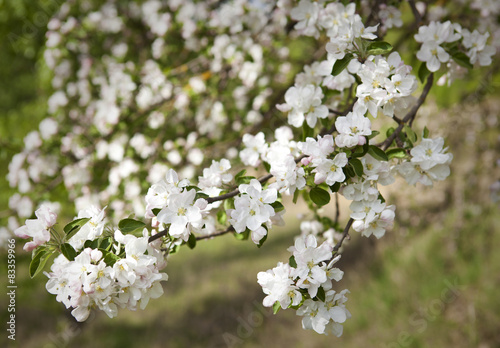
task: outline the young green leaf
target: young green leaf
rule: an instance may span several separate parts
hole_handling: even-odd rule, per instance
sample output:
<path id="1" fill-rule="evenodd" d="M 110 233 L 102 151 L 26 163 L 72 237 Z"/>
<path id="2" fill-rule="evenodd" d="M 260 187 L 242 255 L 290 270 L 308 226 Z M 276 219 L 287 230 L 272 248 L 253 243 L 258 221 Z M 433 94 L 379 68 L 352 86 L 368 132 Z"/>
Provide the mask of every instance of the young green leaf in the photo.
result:
<path id="1" fill-rule="evenodd" d="M 425 62 L 422 62 L 422 63 L 419 68 L 418 72 L 418 76 L 422 84 L 423 83 L 424 83 L 427 77 L 428 76 L 429 76 L 431 72 L 428 69 Z"/>
<path id="2" fill-rule="evenodd" d="M 340 188 L 341 184 L 340 182 L 336 182 L 336 183 L 330 186 L 331 191 L 334 192 L 338 192 Z"/>
<path id="3" fill-rule="evenodd" d="M 417 141 L 417 136 L 415 132 L 414 132 L 412 128 L 407 125 L 405 125 L 404 128 L 405 134 L 406 132 L 407 139 L 414 143 Z"/>
<path id="4" fill-rule="evenodd" d="M 273 305 L 273 314 L 277 314 L 281 308 L 280 302 L 278 301 L 276 301 Z"/>
<path id="5" fill-rule="evenodd" d="M 217 213 L 217 220 L 221 225 L 225 225 L 227 221 L 227 215 L 225 211 L 223 210 L 219 210 Z"/>
<path id="6" fill-rule="evenodd" d="M 340 74 L 348 65 L 349 63 L 353 58 L 354 57 L 353 54 L 349 53 L 348 53 L 341 59 L 336 61 L 333 66 L 331 74 L 334 76 L 336 76 Z"/>
<path id="7" fill-rule="evenodd" d="M 145 227 L 145 223 L 143 222 L 132 219 L 124 219 L 120 221 L 119 221 L 118 225 L 119 229 L 122 233 L 130 233 L 139 229 L 141 229 Z"/>
<path id="8" fill-rule="evenodd" d="M 237 240 L 247 240 L 249 238 L 250 230 L 248 229 L 247 228 L 244 232 L 240 233 L 234 232 L 234 235 Z"/>
<path id="9" fill-rule="evenodd" d="M 74 261 L 75 257 L 77 256 L 77 252 L 75 250 L 70 244 L 66 243 L 65 243 L 60 246 L 61 252 L 69 261 Z"/>
<path id="10" fill-rule="evenodd" d="M 382 41 L 375 41 L 370 43 L 368 47 L 367 52 L 369 55 L 381 55 L 386 54 L 392 51 L 393 48 L 392 45 L 386 42 Z"/>
<path id="11" fill-rule="evenodd" d="M 328 204 L 330 201 L 330 194 L 326 191 L 325 190 L 318 187 L 314 187 L 310 192 L 310 197 L 311 199 L 316 205 L 321 206 Z"/>
<path id="12" fill-rule="evenodd" d="M 189 238 L 187 242 L 187 244 L 190 249 L 194 249 L 196 245 L 197 239 L 196 241 L 196 237 L 192 232 L 189 236 Z"/>
<path id="13" fill-rule="evenodd" d="M 77 219 L 72 221 L 66 225 L 63 229 L 66 235 L 66 239 L 68 240 L 69 239 L 80 230 L 81 227 L 87 223 L 90 219 L 91 218 L 80 218 L 82 219 Z"/>
<path id="14" fill-rule="evenodd" d="M 119 259 L 120 261 L 120 257 L 115 254 L 104 249 L 99 248 L 99 249 L 103 254 L 103 259 L 106 264 L 106 265 L 112 267 Z"/>
<path id="15" fill-rule="evenodd" d="M 259 242 L 260 243 L 256 245 L 258 246 L 256 247 L 261 248 L 267 239 L 268 235 L 267 233 Z"/>
<path id="16" fill-rule="evenodd" d="M 250 176 L 240 176 L 236 181 L 237 185 L 245 184 L 249 184 L 251 180 L 255 178 L 256 177 Z"/>
<path id="17" fill-rule="evenodd" d="M 468 56 L 464 53 L 460 51 L 456 51 L 458 52 L 454 52 L 452 55 L 453 60 L 459 65 L 468 69 L 473 69 L 473 65 L 470 62 L 470 60 Z"/>
<path id="18" fill-rule="evenodd" d="M 103 238 L 99 243 L 99 248 L 101 248 L 105 250 L 109 250 L 111 248 L 112 244 L 112 238 L 110 237 L 106 238 Z"/>
<path id="19" fill-rule="evenodd" d="M 314 135 L 314 131 L 311 127 L 310 128 L 306 122 L 304 122 L 303 127 L 302 126 L 303 130 L 302 140 L 304 141 L 309 137 L 313 137 Z"/>
<path id="20" fill-rule="evenodd" d="M 353 168 L 355 173 L 358 177 L 362 177 L 364 172 L 363 171 L 363 165 L 361 161 L 358 159 L 354 158 L 349 161 L 349 162 L 352 167 Z"/>
<path id="21" fill-rule="evenodd" d="M 427 127 L 424 127 L 423 133 L 422 134 L 422 138 L 428 138 L 429 136 L 429 131 Z"/>
<path id="22" fill-rule="evenodd" d="M 279 212 L 284 210 L 285 209 L 282 203 L 278 201 L 274 201 L 276 202 L 271 203 L 271 206 L 274 208 L 275 212 Z"/>
<path id="23" fill-rule="evenodd" d="M 406 158 L 407 156 L 406 151 L 403 149 L 399 148 L 395 148 L 387 151 L 386 153 L 389 159 L 396 158 Z"/>
<path id="24" fill-rule="evenodd" d="M 374 158 L 381 161 L 388 161 L 388 158 L 385 152 L 381 149 L 376 146 L 372 145 L 370 145 L 368 153 Z"/>
<path id="25" fill-rule="evenodd" d="M 197 200 L 201 198 L 205 199 L 209 198 L 209 195 L 205 193 L 201 192 L 197 192 L 195 196 L 195 200 Z"/>
<path id="26" fill-rule="evenodd" d="M 323 287 L 320 286 L 318 289 L 316 297 L 317 299 L 323 302 L 325 302 L 326 296 L 325 292 Z"/>
<path id="27" fill-rule="evenodd" d="M 292 267 L 296 268 L 297 266 L 297 264 L 294 256 L 292 256 L 294 255 L 290 256 L 289 261 L 289 265 Z"/>
<path id="28" fill-rule="evenodd" d="M 395 129 L 394 127 L 389 127 L 391 128 L 387 129 L 386 134 L 387 139 L 389 137 L 394 133 Z"/>
<path id="29" fill-rule="evenodd" d="M 380 134 L 380 132 L 375 130 L 372 130 L 371 134 L 365 138 L 370 139 L 371 139 L 375 137 L 379 134 Z M 367 141 L 366 145 L 368 143 Z"/>
<path id="30" fill-rule="evenodd" d="M 30 263 L 29 268 L 29 273 L 31 278 L 33 278 L 42 271 L 47 261 L 53 253 L 45 248 L 40 248 L 36 251 L 35 255 Z"/>
<path id="31" fill-rule="evenodd" d="M 237 179 L 245 175 L 246 173 L 246 169 L 244 169 L 242 170 L 235 175 L 235 181 L 239 180 Z"/>

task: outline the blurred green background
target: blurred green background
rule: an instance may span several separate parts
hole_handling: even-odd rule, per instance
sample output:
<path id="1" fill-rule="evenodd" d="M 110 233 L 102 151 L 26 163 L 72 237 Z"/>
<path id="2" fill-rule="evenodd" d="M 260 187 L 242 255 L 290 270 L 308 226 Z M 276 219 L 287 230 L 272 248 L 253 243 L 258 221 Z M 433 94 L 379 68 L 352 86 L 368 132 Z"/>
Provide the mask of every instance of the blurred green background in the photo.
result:
<path id="1" fill-rule="evenodd" d="M 500 107 L 498 70 L 494 67 L 481 70 L 466 80 L 457 82 L 451 87 L 434 87 L 428 105 L 420 111 L 416 126 L 420 130 L 424 124 L 446 138 L 454 157 L 451 178 L 433 188 L 407 187 L 400 182 L 386 194 L 389 202 L 397 205 L 395 227 L 381 240 L 354 237 L 346 246 L 339 267 L 345 271 L 345 277 L 339 285 L 351 291 L 347 305 L 353 317 L 345 323 L 342 338 L 323 336 L 301 329 L 301 319 L 292 311 L 281 311 L 276 317 L 260 304 L 264 296 L 256 280 L 256 274 L 288 259 L 287 247 L 293 244 L 293 238 L 298 232 L 297 208 L 290 208 L 287 228 L 273 230 L 262 250 L 228 236 L 198 245 L 195 251 L 184 250 L 170 259 L 166 271 L 171 279 L 166 284 L 163 298 L 151 301 L 145 311 L 121 312 L 117 318 L 110 319 L 103 313 L 97 313 L 84 323 L 77 323 L 44 287 L 44 276 L 31 280 L 27 274 L 30 257 L 22 251 L 22 241 L 17 242 L 16 342 L 8 340 L 5 323 L 8 319 L 6 285 L 2 286 L 0 318 L 4 324 L 0 339 L 1 347 L 323 347 L 500 347 L 500 254 L 495 250 L 500 244 L 500 206 L 491 199 L 490 186 L 500 178 L 498 163 L 500 159 Z M 0 1 L 0 208 L 0 214 L 5 214 L 11 190 L 5 179 L 10 158 L 22 149 L 22 139 L 44 117 L 50 82 L 41 67 L 46 21 L 55 9 L 51 1 L 32 2 L 28 0 Z M 2 284 L 7 284 L 6 251 L 0 251 Z"/>

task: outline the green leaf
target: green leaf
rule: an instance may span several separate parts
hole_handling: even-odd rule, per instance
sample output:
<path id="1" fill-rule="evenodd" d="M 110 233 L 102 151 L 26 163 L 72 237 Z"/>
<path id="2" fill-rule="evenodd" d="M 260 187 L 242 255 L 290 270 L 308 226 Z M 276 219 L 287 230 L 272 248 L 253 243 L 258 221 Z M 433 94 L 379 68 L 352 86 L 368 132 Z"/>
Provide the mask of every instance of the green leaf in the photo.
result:
<path id="1" fill-rule="evenodd" d="M 372 130 L 371 134 L 365 138 L 370 139 L 371 139 L 375 137 L 379 134 L 380 134 L 380 132 L 375 130 Z"/>
<path id="2" fill-rule="evenodd" d="M 363 157 L 368 152 L 369 148 L 369 146 L 368 141 L 362 146 L 357 146 L 352 154 L 353 159 L 354 158 Z"/>
<path id="3" fill-rule="evenodd" d="M 348 53 L 341 59 L 336 61 L 333 66 L 331 74 L 334 76 L 336 76 L 340 74 L 348 65 L 349 63 L 353 58 L 354 57 L 353 54 L 349 53 Z"/>
<path id="4" fill-rule="evenodd" d="M 66 239 L 69 239 L 80 230 L 81 227 L 87 223 L 90 219 L 91 218 L 80 218 L 82 219 L 77 219 L 72 221 L 66 225 L 63 229 L 66 235 Z"/>
<path id="5" fill-rule="evenodd" d="M 89 248 L 94 249 L 98 248 L 99 244 L 99 240 L 97 239 L 93 240 L 86 240 L 84 244 L 84 248 Z"/>
<path id="6" fill-rule="evenodd" d="M 247 228 L 244 232 L 240 233 L 235 232 L 234 235 L 237 240 L 247 240 L 249 238 L 250 230 Z"/>
<path id="7" fill-rule="evenodd" d="M 278 201 L 274 201 L 276 202 L 271 203 L 271 206 L 274 208 L 275 212 L 279 212 L 284 210 L 285 209 L 282 203 Z"/>
<path id="8" fill-rule="evenodd" d="M 196 245 L 197 239 L 196 241 L 196 237 L 192 232 L 189 236 L 189 238 L 187 242 L 187 244 L 190 249 L 194 249 Z"/>
<path id="9" fill-rule="evenodd" d="M 174 245 L 172 249 L 171 249 L 169 254 L 173 254 L 177 253 L 180 249 L 181 245 L 177 244 L 175 245 Z"/>
<path id="10" fill-rule="evenodd" d="M 318 187 L 313 187 L 315 188 L 311 189 L 310 194 L 309 194 L 311 199 L 316 205 L 321 206 L 328 204 L 330 201 L 330 194 L 326 191 L 325 190 Z"/>
<path id="11" fill-rule="evenodd" d="M 325 302 L 326 296 L 325 292 L 323 287 L 320 286 L 318 289 L 316 297 L 317 299 L 323 302 Z"/>
<path id="12" fill-rule="evenodd" d="M 300 194 L 300 192 L 297 188 L 294 193 L 293 199 L 293 203 L 296 204 L 299 196 Z"/>
<path id="13" fill-rule="evenodd" d="M 263 162 L 264 167 L 268 173 L 269 171 L 270 173 L 271 166 L 268 162 L 264 161 Z"/>
<path id="14" fill-rule="evenodd" d="M 235 180 L 237 183 L 238 178 L 239 178 L 245 175 L 246 171 L 246 169 L 244 169 L 242 170 L 235 175 Z"/>
<path id="15" fill-rule="evenodd" d="M 429 131 L 427 127 L 424 127 L 423 133 L 422 136 L 424 138 L 428 138 L 429 136 Z"/>
<path id="16" fill-rule="evenodd" d="M 162 209 L 157 208 L 153 208 L 155 209 L 152 209 L 152 213 L 156 216 L 158 215 L 161 210 Z"/>
<path id="17" fill-rule="evenodd" d="M 394 133 L 395 129 L 394 127 L 389 127 L 391 128 L 387 129 L 386 134 L 387 139 L 389 137 Z"/>
<path id="18" fill-rule="evenodd" d="M 407 156 L 407 155 L 405 150 L 400 148 L 395 148 L 387 151 L 386 153 L 389 159 L 398 158 L 406 158 Z"/>
<path id="19" fill-rule="evenodd" d="M 119 221 L 118 225 L 119 229 L 122 233 L 130 233 L 139 229 L 141 229 L 145 227 L 145 223 L 137 220 L 131 219 L 124 219 L 120 221 Z"/>
<path id="20" fill-rule="evenodd" d="M 276 301 L 273 305 L 273 314 L 277 314 L 281 308 L 281 303 L 280 305 L 279 301 Z"/>
<path id="21" fill-rule="evenodd" d="M 303 125 L 303 130 L 302 141 L 304 141 L 309 137 L 314 137 L 314 130 L 306 124 L 308 123 L 306 122 L 304 122 Z"/>
<path id="22" fill-rule="evenodd" d="M 225 211 L 223 210 L 219 210 L 217 213 L 217 220 L 221 225 L 225 225 L 227 222 L 227 215 Z"/>
<path id="23" fill-rule="evenodd" d="M 60 246 L 60 247 L 62 254 L 70 261 L 74 261 L 75 257 L 77 256 L 77 252 L 75 250 L 70 244 L 66 243 L 65 243 Z"/>
<path id="24" fill-rule="evenodd" d="M 235 208 L 234 205 L 234 200 L 235 199 L 232 198 L 224 200 L 224 210 L 234 209 Z"/>
<path id="25" fill-rule="evenodd" d="M 356 175 L 352 167 L 350 166 L 346 166 L 342 168 L 344 175 L 345 173 L 346 179 L 347 179 L 351 178 L 356 176 Z"/>
<path id="26" fill-rule="evenodd" d="M 296 268 L 297 266 L 297 264 L 294 256 L 292 256 L 294 255 L 290 256 L 289 261 L 289 265 L 292 267 Z"/>
<path id="27" fill-rule="evenodd" d="M 375 41 L 370 43 L 368 47 L 367 52 L 369 55 L 381 55 L 386 54 L 392 51 L 393 48 L 392 45 L 386 42 L 382 41 Z"/>
<path id="28" fill-rule="evenodd" d="M 31 278 L 33 278 L 42 271 L 47 261 L 50 257 L 52 254 L 52 252 L 43 247 L 37 249 L 35 255 L 30 263 L 29 268 L 29 273 Z"/>
<path id="29" fill-rule="evenodd" d="M 470 62 L 470 60 L 468 56 L 464 53 L 460 51 L 456 51 L 458 52 L 453 52 L 452 55 L 453 60 L 459 65 L 466 68 L 471 69 L 473 69 L 473 65 Z"/>
<path id="30" fill-rule="evenodd" d="M 197 192 L 195 196 L 195 201 L 201 198 L 205 199 L 209 198 L 209 195 L 205 193 L 201 192 Z"/>
<path id="31" fill-rule="evenodd" d="M 331 191 L 334 192 L 338 192 L 340 188 L 341 184 L 340 182 L 336 182 L 336 183 L 330 186 Z"/>
<path id="32" fill-rule="evenodd" d="M 379 194 L 378 199 L 381 200 L 382 203 L 384 203 L 387 201 L 385 199 L 379 191 Z"/>
<path id="33" fill-rule="evenodd" d="M 106 264 L 106 265 L 112 267 L 119 259 L 120 261 L 120 257 L 115 254 L 104 249 L 100 249 L 99 247 L 99 249 L 103 254 L 103 259 Z"/>
<path id="34" fill-rule="evenodd" d="M 387 161 L 389 160 L 385 152 L 381 149 L 376 146 L 370 144 L 368 153 L 374 158 L 381 161 Z"/>
<path id="35" fill-rule="evenodd" d="M 419 68 L 418 72 L 418 76 L 422 84 L 423 83 L 424 83 L 426 79 L 430 74 L 431 73 L 426 66 L 426 63 L 424 62 L 423 61 Z"/>
<path id="36" fill-rule="evenodd" d="M 251 176 L 240 176 L 236 181 L 237 185 L 245 184 L 249 184 L 252 179 L 255 179 L 255 177 Z"/>
<path id="37" fill-rule="evenodd" d="M 196 186 L 191 185 L 189 186 L 188 186 L 184 189 L 187 191 L 193 190 L 193 189 L 197 192 L 202 190 L 200 188 Z"/>
<path id="38" fill-rule="evenodd" d="M 256 245 L 258 246 L 256 247 L 261 248 L 267 239 L 268 235 L 267 233 L 259 242 L 260 243 Z"/>
<path id="39" fill-rule="evenodd" d="M 417 140 L 417 136 L 415 132 L 414 132 L 412 128 L 406 125 L 404 126 L 404 130 L 407 136 L 408 140 L 409 140 L 413 143 L 415 143 Z"/>
<path id="40" fill-rule="evenodd" d="M 363 165 L 361 161 L 358 159 L 354 158 L 349 161 L 350 164 L 353 168 L 355 173 L 358 177 L 362 177 L 364 172 L 363 169 Z"/>
<path id="41" fill-rule="evenodd" d="M 108 237 L 101 240 L 99 244 L 99 248 L 101 248 L 109 251 L 112 245 L 112 238 Z"/>

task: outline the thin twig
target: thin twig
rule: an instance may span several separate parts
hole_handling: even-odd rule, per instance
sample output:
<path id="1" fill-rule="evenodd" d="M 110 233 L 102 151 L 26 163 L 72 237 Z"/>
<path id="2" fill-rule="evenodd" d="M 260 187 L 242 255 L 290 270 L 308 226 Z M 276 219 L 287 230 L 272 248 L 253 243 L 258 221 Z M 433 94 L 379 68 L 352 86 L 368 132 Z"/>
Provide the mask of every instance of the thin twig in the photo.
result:
<path id="1" fill-rule="evenodd" d="M 232 225 L 225 230 L 216 232 L 212 234 L 208 235 L 200 236 L 196 237 L 197 242 L 199 240 L 201 240 L 208 239 L 226 234 L 231 232 L 234 231 L 234 227 Z"/>
<path id="2" fill-rule="evenodd" d="M 410 7 L 415 18 L 415 23 L 417 27 L 422 21 L 422 18 L 417 8 L 414 0 L 408 0 Z"/>
<path id="3" fill-rule="evenodd" d="M 339 250 L 342 245 L 343 242 L 348 235 L 351 226 L 354 221 L 354 219 L 352 218 L 350 218 L 343 232 L 343 234 L 341 238 L 334 247 L 333 249 L 333 253 L 335 253 Z"/>
<path id="4" fill-rule="evenodd" d="M 340 213 L 339 206 L 339 199 L 337 191 L 335 194 L 335 206 L 336 210 L 335 219 L 335 225 L 337 225 L 339 220 Z"/>

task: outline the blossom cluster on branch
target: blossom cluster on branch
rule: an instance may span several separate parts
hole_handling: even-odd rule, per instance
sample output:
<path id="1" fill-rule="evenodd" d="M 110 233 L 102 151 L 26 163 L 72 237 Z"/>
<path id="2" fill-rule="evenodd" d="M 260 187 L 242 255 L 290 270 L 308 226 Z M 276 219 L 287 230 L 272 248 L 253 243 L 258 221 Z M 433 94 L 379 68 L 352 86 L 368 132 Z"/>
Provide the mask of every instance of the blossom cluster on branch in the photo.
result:
<path id="1" fill-rule="evenodd" d="M 305 329 L 341 336 L 343 323 L 351 316 L 345 305 L 347 290 L 334 290 L 344 273 L 334 266 L 351 228 L 366 237 L 382 238 L 395 220 L 395 206 L 387 203 L 378 188 L 393 184 L 398 174 L 411 185 L 431 186 L 449 176 L 452 157 L 442 137 L 431 137 L 428 128 L 415 131 L 413 123 L 434 82 L 435 74 L 450 82 L 456 77 L 452 71 L 491 64 L 495 49 L 486 43 L 488 32 L 471 31 L 449 21 L 439 21 L 429 8 L 409 4 L 419 27 L 407 27 L 414 35 L 418 71 L 404 61 L 411 53 L 397 51 L 383 36 L 391 29 L 405 26 L 399 7 L 383 4 L 370 11 L 370 1 L 362 1 L 362 6 L 332 1 L 257 1 L 205 2 L 148 0 L 140 2 L 66 2 L 49 24 L 45 62 L 53 72 L 52 84 L 55 90 L 47 105 L 51 116 L 25 138 L 25 150 L 14 157 L 9 167 L 8 182 L 20 192 L 11 198 L 10 205 L 20 218 L 31 217 L 33 208 L 28 194 L 46 181 L 50 189 L 39 196 L 52 202 L 52 188 L 58 187 L 65 199 L 74 200 L 79 215 L 58 231 L 54 203 L 46 203 L 22 227 L 10 222 L 18 238 L 33 238 L 24 247 L 33 253 L 30 275 L 40 274 L 50 257 L 55 255 L 46 289 L 68 308 L 79 322 L 88 318 L 90 308 L 99 308 L 112 318 L 119 308 L 143 309 L 150 299 L 161 296 L 166 258 L 186 246 L 194 249 L 198 241 L 228 234 L 262 247 L 275 225 L 285 224 L 283 196 L 290 196 L 294 203 L 303 200 L 313 219 L 301 222 L 302 235 L 296 239 L 289 261 L 256 276 L 265 294 L 263 306 L 296 310 Z M 344 228 L 333 215 L 320 216 L 317 209 L 330 203 L 332 195 L 351 200 L 349 219 Z M 132 212 L 145 220 L 122 218 Z M 373 127 L 378 116 L 384 125 L 377 129 Z M 109 212 L 111 222 L 105 219 L 104 211 Z M 295 50 L 301 50 L 298 64 Z"/>

